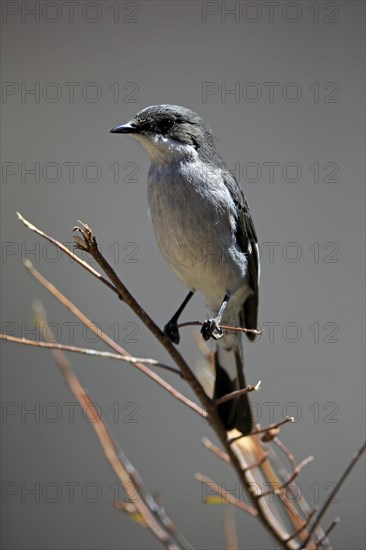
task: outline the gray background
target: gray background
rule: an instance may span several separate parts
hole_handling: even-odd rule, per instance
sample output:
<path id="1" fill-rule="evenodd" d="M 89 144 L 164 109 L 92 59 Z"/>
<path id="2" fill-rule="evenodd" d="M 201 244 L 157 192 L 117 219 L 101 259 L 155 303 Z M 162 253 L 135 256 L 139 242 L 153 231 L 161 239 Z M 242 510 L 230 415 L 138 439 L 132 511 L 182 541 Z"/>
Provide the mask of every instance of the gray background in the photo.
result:
<path id="1" fill-rule="evenodd" d="M 40 2 L 39 20 L 21 10 L 35 2 L 3 2 L 2 79 L 6 86 L 2 101 L 2 311 L 3 329 L 16 335 L 32 337 L 31 302 L 42 298 L 60 341 L 104 349 L 77 325 L 72 339 L 68 338 L 72 317 L 27 275 L 20 262 L 27 250 L 28 258 L 92 319 L 118 340 L 133 354 L 168 360 L 165 353 L 129 310 L 105 288 L 65 258 L 56 258 L 51 248 L 16 221 L 16 210 L 65 243 L 72 241 L 71 229 L 79 218 L 93 227 L 101 246 L 135 296 L 162 327 L 186 293 L 159 257 L 148 216 L 146 194 L 147 156 L 132 139 L 108 134 L 111 127 L 127 120 L 145 106 L 162 102 L 181 104 L 196 110 L 208 121 L 218 139 L 218 145 L 230 169 L 239 168 L 239 180 L 248 198 L 262 247 L 260 322 L 265 331 L 258 343 L 246 345 L 247 382 L 254 384 L 262 378 L 263 390 L 254 396 L 262 426 L 287 414 L 296 415 L 297 423 L 282 430 L 282 438 L 299 460 L 312 453 L 316 459 L 299 477 L 300 488 L 310 504 L 320 506 L 364 437 L 364 63 L 364 2 L 280 2 L 271 19 L 267 3 L 237 3 L 242 11 L 225 19 L 225 3 L 210 3 L 217 12 L 203 20 L 205 5 L 198 2 L 102 2 L 76 4 L 73 20 L 64 3 Z M 3 343 L 2 396 L 2 481 L 3 495 L 2 546 L 8 549 L 70 549 L 159 548 L 158 542 L 146 530 L 111 508 L 116 482 L 90 428 L 76 407 L 73 422 L 68 414 L 74 401 L 47 352 Z M 192 476 L 199 470 L 235 491 L 236 476 L 200 445 L 202 435 L 214 436 L 207 425 L 130 366 L 76 356 L 72 359 L 78 376 L 102 410 L 120 444 L 141 473 L 148 488 L 162 493 L 166 508 L 177 525 L 196 548 L 224 548 L 223 506 L 204 506 L 200 486 Z M 364 463 L 360 463 L 324 520 L 325 527 L 338 514 L 342 520 L 332 536 L 334 548 L 364 549 Z M 274 548 L 274 543 L 255 520 L 235 512 L 240 548 Z M 200 359 L 190 329 L 184 329 L 180 349 L 194 367 Z M 206 312 L 198 296 L 185 312 L 184 320 L 204 319 Z M 39 163 L 40 181 L 21 170 Z M 184 383 L 165 373 L 161 374 L 191 397 Z M 21 89 L 39 86 L 39 97 L 21 94 Z M 64 163 L 77 162 L 73 182 Z M 277 162 L 273 182 L 268 176 L 268 162 Z M 120 178 L 115 183 L 111 166 L 119 162 Z M 268 82 L 276 82 L 273 99 L 268 96 Z M 211 83 L 212 95 L 204 96 L 205 82 Z M 239 86 L 239 98 L 224 92 Z M 67 484 L 75 483 L 74 499 L 70 498 Z M 315 163 L 319 162 L 319 183 L 314 176 Z M 132 183 L 126 178 L 132 170 L 137 172 Z M 126 341 L 132 329 L 137 342 Z M 39 493 L 39 499 L 27 491 L 34 487 Z M 75 97 L 68 95 L 73 81 Z M 255 181 L 258 165 L 263 174 Z M 273 340 L 269 327 L 275 323 Z"/>

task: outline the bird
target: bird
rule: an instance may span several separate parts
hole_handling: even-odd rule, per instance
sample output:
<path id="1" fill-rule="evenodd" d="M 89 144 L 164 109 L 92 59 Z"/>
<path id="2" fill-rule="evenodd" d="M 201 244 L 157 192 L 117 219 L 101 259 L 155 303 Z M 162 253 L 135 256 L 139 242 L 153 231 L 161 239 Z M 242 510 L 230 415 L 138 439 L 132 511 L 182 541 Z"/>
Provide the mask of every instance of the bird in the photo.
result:
<path id="1" fill-rule="evenodd" d="M 175 344 L 179 344 L 178 320 L 185 307 L 196 291 L 202 294 L 212 315 L 202 323 L 201 333 L 204 340 L 214 339 L 216 343 L 214 355 L 215 380 L 213 398 L 217 400 L 233 391 L 245 388 L 243 347 L 240 332 L 223 332 L 219 325 L 239 326 L 251 330 L 246 334 L 249 340 L 254 342 L 257 332 L 260 266 L 258 240 L 246 198 L 240 186 L 226 166 L 217 148 L 211 129 L 197 113 L 185 107 L 167 104 L 148 106 L 140 111 L 129 121 L 111 128 L 111 134 L 129 134 L 145 149 L 150 159 L 148 175 L 148 205 L 157 244 L 161 254 L 175 275 L 189 291 L 184 301 L 164 328 L 164 332 Z M 243 435 L 251 434 L 253 426 L 253 417 L 247 393 L 243 394 L 218 404 L 218 413 L 226 431 L 236 429 Z"/>

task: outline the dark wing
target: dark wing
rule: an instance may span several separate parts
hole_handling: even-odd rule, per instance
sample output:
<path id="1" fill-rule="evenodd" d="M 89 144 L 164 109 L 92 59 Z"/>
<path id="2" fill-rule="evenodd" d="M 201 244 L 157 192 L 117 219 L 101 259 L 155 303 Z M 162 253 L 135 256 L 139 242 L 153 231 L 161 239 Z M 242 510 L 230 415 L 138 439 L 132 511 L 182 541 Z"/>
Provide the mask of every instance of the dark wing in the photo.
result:
<path id="1" fill-rule="evenodd" d="M 236 229 L 235 235 L 238 247 L 246 254 L 248 260 L 249 276 L 249 284 L 253 292 L 247 299 L 243 305 L 243 309 L 241 313 L 241 323 L 244 328 L 253 329 L 257 329 L 258 306 L 259 294 L 259 258 L 257 245 L 258 241 L 252 218 L 250 214 L 248 204 L 242 191 L 239 185 L 229 172 L 225 171 L 223 175 L 225 183 L 237 208 Z M 256 334 L 252 333 L 247 333 L 247 337 L 251 340 L 255 340 Z"/>

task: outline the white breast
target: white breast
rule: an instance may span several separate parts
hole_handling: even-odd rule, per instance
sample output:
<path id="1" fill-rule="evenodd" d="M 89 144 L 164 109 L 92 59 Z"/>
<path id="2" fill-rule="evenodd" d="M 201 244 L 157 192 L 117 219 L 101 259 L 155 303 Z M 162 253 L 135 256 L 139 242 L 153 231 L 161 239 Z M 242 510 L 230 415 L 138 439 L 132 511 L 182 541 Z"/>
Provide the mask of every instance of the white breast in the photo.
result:
<path id="1" fill-rule="evenodd" d="M 243 253 L 237 248 L 234 235 L 235 223 L 233 215 L 234 207 L 230 194 L 223 182 L 220 170 L 210 171 L 197 158 L 189 162 L 178 162 L 166 164 L 151 164 L 148 177 L 148 202 L 157 243 L 162 254 L 172 270 L 187 288 L 199 290 L 205 297 L 208 305 L 212 310 L 218 309 L 226 292 L 235 293 L 239 286 L 245 286 L 247 261 Z"/>

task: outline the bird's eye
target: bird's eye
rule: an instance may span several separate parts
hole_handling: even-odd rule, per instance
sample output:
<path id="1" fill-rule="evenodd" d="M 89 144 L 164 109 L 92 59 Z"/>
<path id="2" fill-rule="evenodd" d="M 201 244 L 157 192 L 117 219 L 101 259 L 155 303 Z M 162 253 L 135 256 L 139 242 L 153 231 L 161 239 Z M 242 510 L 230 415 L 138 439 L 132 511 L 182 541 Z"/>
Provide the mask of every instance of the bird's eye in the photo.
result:
<path id="1" fill-rule="evenodd" d="M 161 120 L 158 125 L 159 129 L 161 132 L 165 132 L 169 130 L 175 125 L 175 121 L 174 120 L 170 118 L 166 118 Z"/>

